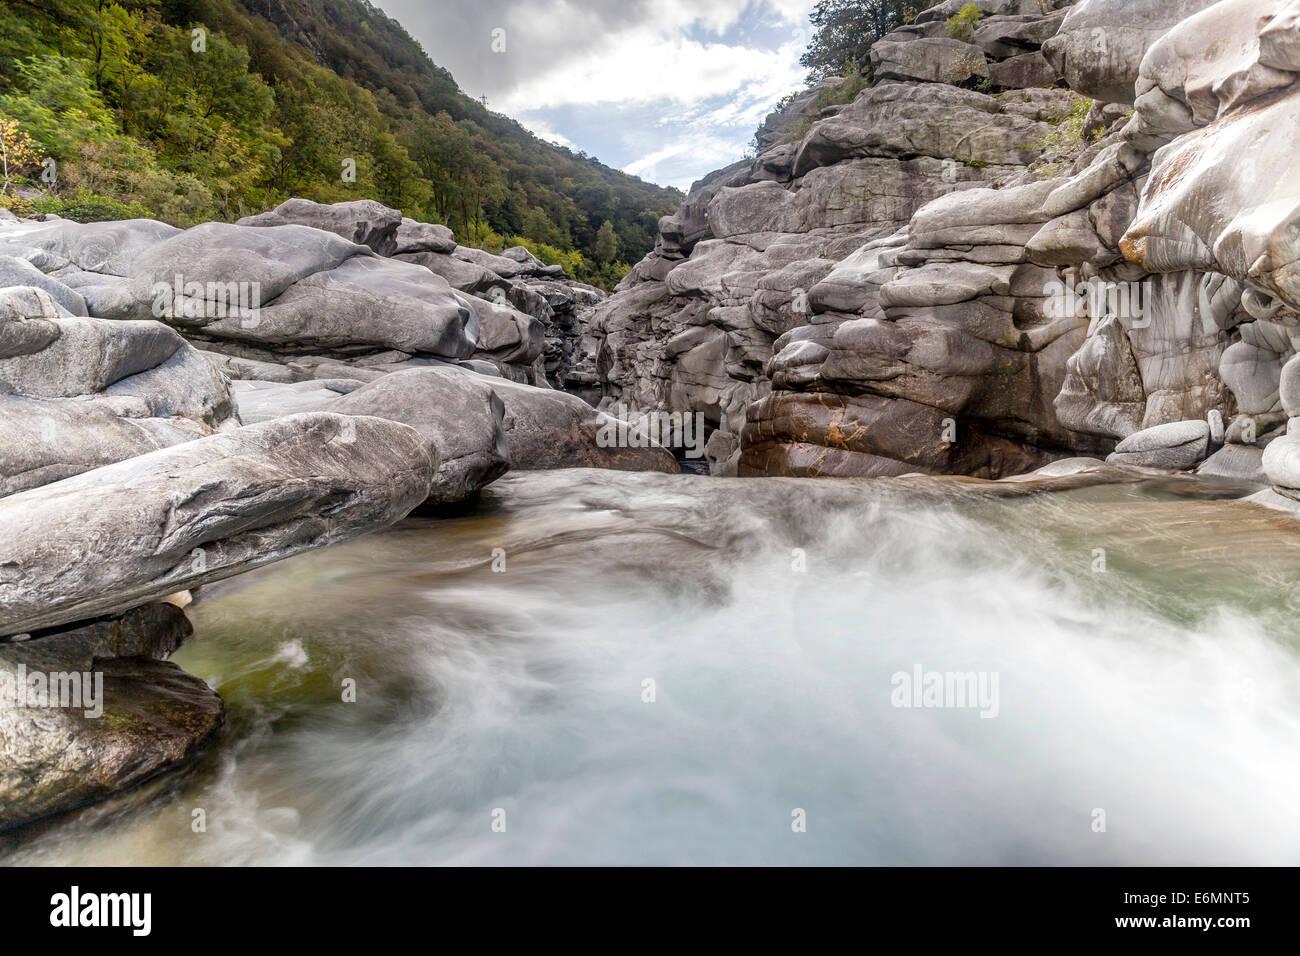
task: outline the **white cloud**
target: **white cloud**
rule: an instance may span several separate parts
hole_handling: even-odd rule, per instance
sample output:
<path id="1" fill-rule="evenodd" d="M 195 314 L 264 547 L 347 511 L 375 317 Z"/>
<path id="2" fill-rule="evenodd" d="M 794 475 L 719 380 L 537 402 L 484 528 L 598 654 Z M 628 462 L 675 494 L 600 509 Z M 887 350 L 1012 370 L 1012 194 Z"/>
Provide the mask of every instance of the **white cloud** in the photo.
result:
<path id="1" fill-rule="evenodd" d="M 808 41 L 808 14 L 816 0 L 440 0 L 434 12 L 425 0 L 379 0 L 425 47 L 434 61 L 449 69 L 467 93 L 487 95 L 492 109 L 516 118 L 542 138 L 596 155 L 646 179 L 683 188 L 711 169 L 732 163 L 742 155 L 756 127 L 780 97 L 802 86 L 805 72 L 797 62 Z M 506 52 L 492 54 L 489 44 L 493 29 L 505 30 Z"/>
<path id="2" fill-rule="evenodd" d="M 668 101 L 690 104 L 757 85 L 767 90 L 787 91 L 800 83 L 804 72 L 797 61 L 807 42 L 792 35 L 776 48 L 758 48 L 716 39 L 703 42 L 685 35 L 699 21 L 685 17 L 670 28 L 663 23 L 650 23 L 607 35 L 601 43 L 571 56 L 556 59 L 549 68 L 525 80 L 506 93 L 500 103 L 503 112 L 578 104 Z"/>
<path id="3" fill-rule="evenodd" d="M 662 161 L 681 154 L 690 148 L 690 143 L 676 143 L 641 158 L 623 167 L 623 171 L 631 175 L 638 175 L 657 166 Z"/>
<path id="4" fill-rule="evenodd" d="M 577 144 L 562 134 L 550 128 L 546 122 L 538 119 L 517 117 L 519 122 L 540 139 L 563 146 L 575 151 L 581 149 Z"/>

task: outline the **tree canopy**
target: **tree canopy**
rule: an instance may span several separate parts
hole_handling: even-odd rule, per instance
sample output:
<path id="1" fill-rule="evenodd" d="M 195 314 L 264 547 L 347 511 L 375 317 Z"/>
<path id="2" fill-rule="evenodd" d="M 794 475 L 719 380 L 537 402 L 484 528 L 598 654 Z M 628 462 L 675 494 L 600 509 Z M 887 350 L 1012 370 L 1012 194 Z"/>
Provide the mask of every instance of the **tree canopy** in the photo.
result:
<path id="1" fill-rule="evenodd" d="M 851 64 L 868 65 L 870 46 L 885 35 L 914 19 L 918 13 L 934 5 L 939 0 L 819 0 L 809 17 L 815 33 L 799 62 L 810 71 L 809 81 L 813 83 L 835 76 L 843 76 Z"/>

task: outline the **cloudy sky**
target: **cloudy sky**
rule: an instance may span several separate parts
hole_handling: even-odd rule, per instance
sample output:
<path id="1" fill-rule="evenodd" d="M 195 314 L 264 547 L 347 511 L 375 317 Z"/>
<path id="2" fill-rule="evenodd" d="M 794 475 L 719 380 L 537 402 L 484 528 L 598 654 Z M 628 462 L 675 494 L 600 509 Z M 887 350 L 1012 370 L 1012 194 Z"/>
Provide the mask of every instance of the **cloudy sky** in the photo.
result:
<path id="1" fill-rule="evenodd" d="M 407 28 L 436 63 L 451 71 L 461 88 L 472 97 L 487 96 L 489 108 L 513 117 L 544 138 L 572 147 L 650 181 L 685 189 L 701 175 L 741 158 L 756 128 L 778 98 L 803 85 L 804 70 L 797 64 L 809 36 L 807 16 L 815 0 L 377 0 L 378 5 Z"/>

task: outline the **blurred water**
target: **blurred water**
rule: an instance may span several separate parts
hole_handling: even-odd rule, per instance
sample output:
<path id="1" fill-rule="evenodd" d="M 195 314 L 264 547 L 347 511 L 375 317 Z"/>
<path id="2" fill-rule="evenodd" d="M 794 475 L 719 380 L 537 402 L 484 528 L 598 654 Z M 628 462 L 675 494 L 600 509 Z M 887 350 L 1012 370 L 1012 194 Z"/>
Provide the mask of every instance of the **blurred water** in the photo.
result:
<path id="1" fill-rule="evenodd" d="M 174 659 L 218 687 L 230 710 L 222 741 L 192 773 L 66 819 L 8 849 L 6 862 L 271 864 L 906 863 L 1300 863 L 1300 672 L 1296 636 L 1300 536 L 1294 520 L 1175 482 L 1110 485 L 1044 494 L 990 495 L 981 484 L 935 480 L 849 482 L 556 472 L 507 476 L 468 518 L 409 520 L 395 530 L 282 563 L 209 590 L 192 609 L 197 635 Z M 976 708 L 895 708 L 892 677 L 914 670 L 997 674 L 998 716 L 984 719 Z"/>

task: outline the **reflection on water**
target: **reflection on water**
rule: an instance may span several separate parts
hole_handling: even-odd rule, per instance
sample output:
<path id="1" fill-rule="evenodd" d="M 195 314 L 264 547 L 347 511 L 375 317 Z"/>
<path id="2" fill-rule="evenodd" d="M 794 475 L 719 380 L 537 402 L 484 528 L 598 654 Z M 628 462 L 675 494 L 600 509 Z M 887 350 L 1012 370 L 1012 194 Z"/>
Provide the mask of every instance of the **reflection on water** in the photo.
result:
<path id="1" fill-rule="evenodd" d="M 286 562 L 210 589 L 192 609 L 197 635 L 174 659 L 218 687 L 230 710 L 223 741 L 192 773 L 60 822 L 9 851 L 8 861 L 32 863 L 1300 863 L 1300 668 L 1296 637 L 1300 540 L 1294 518 L 1227 500 L 1192 482 L 1110 484 L 1044 494 L 1034 488 L 945 480 L 844 481 L 748 480 L 575 471 L 510 476 L 494 485 L 471 517 L 409 520 L 395 530 Z M 894 675 L 919 671 L 997 674 L 998 716 L 986 720 L 972 707 L 893 707 Z"/>

